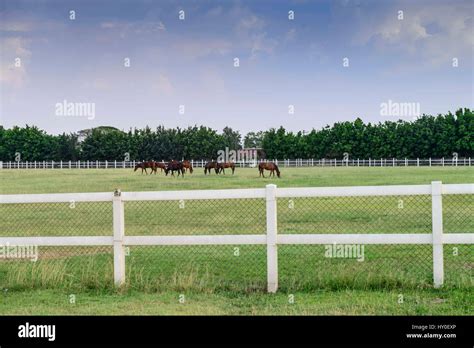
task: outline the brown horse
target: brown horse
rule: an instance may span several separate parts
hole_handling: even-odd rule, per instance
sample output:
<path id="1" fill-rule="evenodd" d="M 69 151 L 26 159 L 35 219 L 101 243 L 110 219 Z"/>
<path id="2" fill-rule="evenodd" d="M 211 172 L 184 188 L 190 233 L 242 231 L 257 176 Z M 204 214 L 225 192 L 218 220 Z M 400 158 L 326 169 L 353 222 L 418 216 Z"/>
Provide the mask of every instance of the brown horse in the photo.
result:
<path id="1" fill-rule="evenodd" d="M 151 168 L 153 173 L 154 168 L 153 161 L 142 161 L 144 162 L 140 162 L 136 163 L 135 167 L 134 168 L 134 173 L 138 169 L 140 168 L 142 173 L 142 175 L 144 170 L 147 176 L 148 172 L 147 174 L 147 168 Z"/>
<path id="2" fill-rule="evenodd" d="M 217 165 L 215 169 L 217 175 L 218 174 L 221 172 L 223 172 L 225 176 L 225 167 L 226 168 L 231 168 L 232 172 L 233 175 L 235 171 L 235 164 L 232 162 L 223 162 L 221 163 L 217 163 Z"/>
<path id="3" fill-rule="evenodd" d="M 265 177 L 264 174 L 264 170 L 269 170 L 270 172 L 270 176 L 275 176 L 275 170 L 279 179 L 280 177 L 280 172 L 278 167 L 275 163 L 271 162 L 261 162 L 263 163 L 259 163 L 258 167 L 259 171 L 259 177 L 261 176 Z"/>
<path id="4" fill-rule="evenodd" d="M 217 174 L 217 162 L 214 162 L 213 160 L 211 161 L 206 163 L 204 167 L 204 174 L 206 175 L 208 172 L 210 175 L 211 169 L 215 169 Z"/>
<path id="5" fill-rule="evenodd" d="M 178 173 L 178 177 L 181 173 L 183 178 L 184 178 L 185 170 L 183 166 L 183 163 L 178 161 L 173 160 L 171 161 L 170 161 L 166 167 L 165 172 L 166 177 L 171 170 L 171 175 L 174 176 L 174 172 L 177 171 Z"/>
<path id="6" fill-rule="evenodd" d="M 153 161 L 150 162 L 153 162 L 152 173 L 153 171 L 156 175 L 157 174 L 157 170 L 159 167 L 162 173 L 166 168 L 166 163 Z"/>
<path id="7" fill-rule="evenodd" d="M 183 160 L 185 161 L 182 161 L 183 166 L 186 172 L 187 172 L 188 168 L 191 175 L 193 172 L 193 167 L 191 162 L 187 160 Z"/>

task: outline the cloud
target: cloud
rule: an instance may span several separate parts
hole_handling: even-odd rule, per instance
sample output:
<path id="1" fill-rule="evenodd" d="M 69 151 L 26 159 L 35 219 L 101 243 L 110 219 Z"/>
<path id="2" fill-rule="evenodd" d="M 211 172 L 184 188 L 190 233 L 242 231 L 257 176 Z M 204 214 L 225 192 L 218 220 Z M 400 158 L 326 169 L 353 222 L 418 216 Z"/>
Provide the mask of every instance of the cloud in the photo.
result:
<path id="1" fill-rule="evenodd" d="M 158 77 L 154 77 L 152 82 L 151 85 L 152 90 L 156 93 L 163 95 L 163 94 L 168 96 L 173 94 L 175 89 L 168 77 L 162 74 L 161 73 Z"/>
<path id="2" fill-rule="evenodd" d="M 88 80 L 82 84 L 82 87 L 86 89 L 93 89 L 99 91 L 108 91 L 112 89 L 112 84 L 108 81 L 110 80 L 100 77 L 89 80 Z"/>
<path id="3" fill-rule="evenodd" d="M 16 89 L 21 88 L 27 82 L 27 73 L 25 66 L 31 57 L 32 53 L 27 46 L 30 44 L 31 40 L 19 37 L 5 37 L 0 39 L 0 45 L 2 48 L 1 53 L 0 76 L 0 82 L 6 86 L 4 87 Z M 19 59 L 20 66 L 15 65 L 17 59 Z"/>
<path id="4" fill-rule="evenodd" d="M 31 51 L 27 47 L 31 42 L 31 40 L 20 37 L 7 37 L 3 38 L 0 38 L 0 44 L 2 48 L 2 58 L 5 58 L 5 56 L 11 57 L 15 57 L 28 58 L 31 56 Z"/>
<path id="5" fill-rule="evenodd" d="M 106 21 L 99 23 L 100 28 L 111 32 L 115 31 L 119 32 L 119 36 L 123 39 L 131 35 L 153 34 L 158 32 L 162 32 L 166 31 L 166 27 L 162 21 L 160 20 L 155 21 L 151 20 L 147 20 L 145 21 L 130 22 L 118 21 Z"/>
<path id="6" fill-rule="evenodd" d="M 235 8 L 231 10 L 231 18 L 238 18 L 238 19 L 234 27 L 234 32 L 239 49 L 249 52 L 249 60 L 256 60 L 261 53 L 268 54 L 273 54 L 278 44 L 278 40 L 269 36 L 267 30 L 265 30 L 267 24 L 265 20 L 252 13 L 247 8 Z"/>
<path id="7" fill-rule="evenodd" d="M 252 43 L 251 54 L 250 59 L 256 59 L 257 57 L 260 53 L 273 54 L 275 47 L 278 45 L 278 41 L 274 39 L 270 38 L 268 38 L 266 33 L 260 33 L 258 34 L 252 35 L 251 39 Z"/>
<path id="8" fill-rule="evenodd" d="M 264 27 L 265 23 L 264 21 L 255 15 L 252 14 L 252 15 L 242 18 L 238 23 L 235 29 L 239 32 L 246 32 L 254 30 L 260 30 Z"/>
<path id="9" fill-rule="evenodd" d="M 5 36 L 34 35 L 35 37 L 43 33 L 58 32 L 64 29 L 68 25 L 64 21 L 38 17 L 34 12 L 16 11 L 8 11 L 0 12 L 0 35 Z"/>
<path id="10" fill-rule="evenodd" d="M 27 74 L 23 64 L 19 67 L 16 67 L 13 63 L 9 64 L 2 62 L 0 65 L 0 83 L 6 87 L 13 89 L 17 89 L 23 87 L 27 80 Z"/>
<path id="11" fill-rule="evenodd" d="M 16 20 L 12 20 L 7 18 L 3 18 L 3 16 L 2 15 L 2 19 L 0 22 L 0 31 L 9 32 L 28 32 L 32 30 L 32 24 L 33 23 L 24 21 Z"/>
<path id="12" fill-rule="evenodd" d="M 392 49 L 398 52 L 417 56 L 422 55 L 431 65 L 438 65 L 455 56 L 468 54 L 474 44 L 472 6 L 468 3 L 459 3 L 455 6 L 441 3 L 433 3 L 429 6 L 414 3 L 408 7 L 403 9 L 403 20 L 398 20 L 398 9 L 385 9 L 383 16 L 380 11 L 376 11 L 357 21 L 357 30 L 351 42 L 355 45 L 363 45 L 372 44 L 380 50 L 388 50 Z"/>
<path id="13" fill-rule="evenodd" d="M 172 47 L 172 51 L 176 51 L 178 55 L 187 59 L 194 59 L 214 55 L 223 56 L 228 54 L 231 52 L 232 44 L 229 40 L 217 38 L 192 38 L 188 39 L 183 39 L 174 43 Z"/>
<path id="14" fill-rule="evenodd" d="M 117 23 L 115 22 L 111 22 L 108 21 L 100 23 L 100 27 L 106 29 L 112 29 L 117 27 Z"/>

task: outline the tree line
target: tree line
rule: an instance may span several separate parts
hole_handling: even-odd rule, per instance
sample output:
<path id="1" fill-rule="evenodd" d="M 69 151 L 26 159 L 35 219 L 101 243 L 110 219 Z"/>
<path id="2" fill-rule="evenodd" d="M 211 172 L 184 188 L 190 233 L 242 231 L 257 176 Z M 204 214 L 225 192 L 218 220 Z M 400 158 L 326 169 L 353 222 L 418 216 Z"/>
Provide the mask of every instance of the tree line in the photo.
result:
<path id="1" fill-rule="evenodd" d="M 261 148 L 264 156 L 270 159 L 317 158 L 341 158 L 346 154 L 351 158 L 431 158 L 451 157 L 455 152 L 460 157 L 474 157 L 474 113 L 466 108 L 453 113 L 435 116 L 424 115 L 413 121 L 386 121 L 375 124 L 365 123 L 359 118 L 351 122 L 339 122 L 321 129 L 308 132 L 288 132 L 282 127 L 265 131 L 247 133 L 244 137 L 238 132 L 227 126 L 221 133 L 204 126 L 196 126 L 183 129 L 177 128 L 167 129 L 161 126 L 156 128 L 132 129 L 126 132 L 110 127 L 100 127 L 75 133 L 55 135 L 48 134 L 35 126 L 15 127 L 8 129 L 0 126 L 0 161 L 97 160 L 140 160 L 203 159 L 216 159 L 218 151 L 227 148 L 234 150 L 252 147 Z"/>

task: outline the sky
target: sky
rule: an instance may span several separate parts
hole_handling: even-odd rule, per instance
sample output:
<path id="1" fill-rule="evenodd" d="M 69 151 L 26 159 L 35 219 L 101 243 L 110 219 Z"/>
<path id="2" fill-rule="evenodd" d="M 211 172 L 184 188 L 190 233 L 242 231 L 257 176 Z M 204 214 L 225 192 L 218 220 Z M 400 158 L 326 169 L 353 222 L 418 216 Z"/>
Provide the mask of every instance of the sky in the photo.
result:
<path id="1" fill-rule="evenodd" d="M 318 129 L 336 122 L 353 120 L 359 116 L 365 123 L 401 119 L 411 120 L 418 115 L 413 110 L 404 114 L 382 112 L 382 105 L 417 105 L 421 114 L 439 114 L 465 107 L 473 108 L 474 41 L 473 20 L 474 2 L 458 0 L 442 1 L 349 1 L 260 0 L 244 1 L 127 1 L 122 0 L 42 1 L 0 0 L 0 124 L 5 127 L 34 125 L 54 134 L 107 125 L 126 130 L 135 127 L 181 127 L 204 125 L 220 131 L 227 125 L 244 133 L 282 126 L 291 131 Z M 77 108 L 87 104 L 87 115 Z M 295 17 L 290 20 L 289 11 L 293 11 Z"/>

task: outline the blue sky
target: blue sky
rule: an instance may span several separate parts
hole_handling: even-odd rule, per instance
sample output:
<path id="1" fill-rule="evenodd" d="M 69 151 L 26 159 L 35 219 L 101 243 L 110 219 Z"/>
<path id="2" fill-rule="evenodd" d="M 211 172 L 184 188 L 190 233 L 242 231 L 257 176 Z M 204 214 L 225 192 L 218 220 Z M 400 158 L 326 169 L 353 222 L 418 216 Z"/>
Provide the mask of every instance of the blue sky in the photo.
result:
<path id="1" fill-rule="evenodd" d="M 102 125 L 109 125 L 127 130 L 131 127 L 158 126 L 174 127 L 201 124 L 220 130 L 226 125 L 245 132 L 283 126 L 292 131 L 317 129 L 336 122 L 360 117 L 367 122 L 385 121 L 387 116 L 380 116 L 380 104 L 389 101 L 419 103 L 421 113 L 436 114 L 455 110 L 460 107 L 473 107 L 473 2 L 468 1 L 222 1 L 23 1 L 0 0 L 0 41 L 1 125 L 7 126 L 31 124 L 53 133 L 70 132 Z M 65 101 L 95 103 L 95 117 L 64 117 L 55 114 L 55 104 Z M 179 10 L 185 10 L 185 21 L 178 19 Z M 76 20 L 69 20 L 69 10 L 75 10 Z M 288 20 L 289 10 L 295 11 L 295 20 Z M 235 57 L 240 59 L 240 68 L 233 67 Z M 295 114 L 288 114 L 288 105 L 294 105 Z M 343 67 L 343 57 L 349 58 L 349 67 Z M 124 58 L 130 58 L 130 67 L 124 67 Z M 453 58 L 457 58 L 460 66 L 452 67 Z M 21 58 L 21 67 L 15 66 L 15 58 Z M 185 105 L 184 115 L 179 113 L 179 105 Z M 399 10 L 403 10 L 403 20 L 398 20 Z"/>

